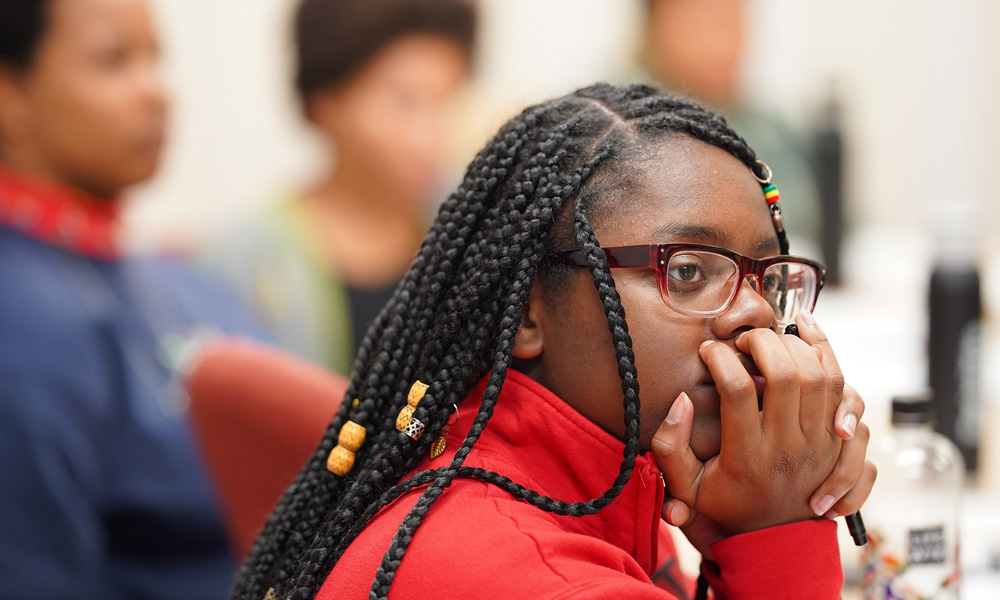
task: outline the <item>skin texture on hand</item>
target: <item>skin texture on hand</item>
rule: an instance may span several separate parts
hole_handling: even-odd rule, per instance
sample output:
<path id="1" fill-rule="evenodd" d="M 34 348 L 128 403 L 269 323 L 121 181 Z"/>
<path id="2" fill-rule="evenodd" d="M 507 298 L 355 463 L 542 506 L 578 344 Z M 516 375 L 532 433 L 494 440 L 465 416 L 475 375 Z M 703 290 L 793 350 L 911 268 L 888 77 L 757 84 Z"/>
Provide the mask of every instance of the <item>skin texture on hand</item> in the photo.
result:
<path id="1" fill-rule="evenodd" d="M 726 536 L 823 515 L 830 517 L 855 512 L 869 495 L 875 476 L 874 466 L 864 460 L 869 430 L 859 421 L 865 405 L 854 389 L 847 387 L 826 336 L 808 313 L 797 319 L 802 339 L 778 334 L 769 329 L 755 329 L 739 335 L 734 348 L 708 340 L 700 351 L 718 386 L 722 400 L 722 442 L 719 454 L 701 462 L 689 447 L 693 411 L 690 399 L 682 393 L 654 437 L 652 448 L 664 475 L 670 500 L 664 507 L 664 518 L 682 528 L 697 548 L 706 553 L 710 544 Z M 752 357 L 766 381 L 762 410 L 758 410 L 756 388 L 749 373 L 736 356 L 739 351 Z"/>

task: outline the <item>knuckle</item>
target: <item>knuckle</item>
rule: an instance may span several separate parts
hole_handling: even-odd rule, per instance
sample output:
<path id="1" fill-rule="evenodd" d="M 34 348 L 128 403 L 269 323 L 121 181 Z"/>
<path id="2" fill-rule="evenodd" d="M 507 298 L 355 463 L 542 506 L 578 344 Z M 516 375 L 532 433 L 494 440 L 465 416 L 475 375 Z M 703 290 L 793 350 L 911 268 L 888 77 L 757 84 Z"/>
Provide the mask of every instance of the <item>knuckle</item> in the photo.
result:
<path id="1" fill-rule="evenodd" d="M 845 468 L 838 467 L 831 474 L 829 481 L 833 488 L 839 492 L 844 493 L 852 488 L 858 480 L 850 475 Z"/>
<path id="2" fill-rule="evenodd" d="M 799 457 L 794 456 L 792 452 L 785 450 L 776 453 L 773 460 L 773 469 L 776 475 L 782 478 L 796 474 L 799 470 Z M 807 462 L 812 462 L 807 458 Z"/>
<path id="3" fill-rule="evenodd" d="M 737 397 L 752 396 L 756 397 L 756 388 L 753 382 L 749 377 L 744 378 L 740 377 L 737 381 L 732 382 L 728 387 L 732 395 Z"/>
<path id="4" fill-rule="evenodd" d="M 811 395 L 817 395 L 825 393 L 827 389 L 825 375 L 821 373 L 807 373 L 801 380 L 802 391 Z"/>
<path id="5" fill-rule="evenodd" d="M 828 348 L 830 343 L 827 334 L 823 330 L 818 327 L 813 327 L 813 335 L 811 336 L 813 343 L 825 346 L 824 350 Z"/>
<path id="6" fill-rule="evenodd" d="M 651 448 L 656 456 L 667 458 L 673 455 L 677 449 L 677 445 L 671 440 L 658 437 L 654 437 L 651 443 Z"/>
<path id="7" fill-rule="evenodd" d="M 764 465 L 762 462 L 750 460 L 739 460 L 729 461 L 722 466 L 728 472 L 732 481 L 741 482 L 741 485 L 753 485 L 749 482 L 754 482 L 760 480 L 764 472 Z"/>
<path id="8" fill-rule="evenodd" d="M 828 385 L 831 391 L 838 396 L 842 396 L 844 393 L 846 383 L 843 374 L 839 372 L 827 376 Z"/>
<path id="9" fill-rule="evenodd" d="M 792 335 L 782 335 L 778 338 L 786 348 L 804 348 L 810 345 L 799 337 Z"/>

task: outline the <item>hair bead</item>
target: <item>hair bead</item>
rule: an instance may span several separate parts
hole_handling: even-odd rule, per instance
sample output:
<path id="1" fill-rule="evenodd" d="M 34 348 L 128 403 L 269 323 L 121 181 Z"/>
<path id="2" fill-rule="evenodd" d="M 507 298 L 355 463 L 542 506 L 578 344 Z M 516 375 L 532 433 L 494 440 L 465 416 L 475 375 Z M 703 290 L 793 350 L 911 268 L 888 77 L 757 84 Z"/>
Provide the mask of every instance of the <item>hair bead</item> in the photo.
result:
<path id="1" fill-rule="evenodd" d="M 338 437 L 338 444 L 356 453 L 360 448 L 364 441 L 366 436 L 366 429 L 353 421 L 348 421 L 342 428 Z"/>
<path id="2" fill-rule="evenodd" d="M 770 211 L 773 225 L 779 241 L 779 249 L 782 254 L 788 254 L 789 248 L 788 240 L 784 228 L 783 219 L 779 203 L 780 199 L 780 194 L 776 186 L 772 183 L 773 177 L 773 173 L 770 167 L 758 157 L 755 162 L 766 172 L 766 178 L 761 178 L 751 167 L 751 172 L 761 185 L 765 199 Z"/>
<path id="3" fill-rule="evenodd" d="M 397 421 L 397 429 L 411 438 L 415 441 L 419 440 L 426 428 L 425 424 L 415 418 L 410 418 L 409 420 L 401 430 Z"/>
<path id="4" fill-rule="evenodd" d="M 408 393 L 407 400 L 407 404 L 415 409 L 419 402 L 424 396 L 430 385 L 424 383 L 417 379 L 412 385 Z"/>
<path id="5" fill-rule="evenodd" d="M 357 452 L 363 444 L 366 436 L 366 428 L 353 421 L 347 421 L 342 428 L 338 436 L 338 445 L 332 449 L 328 457 L 326 466 L 329 471 L 340 476 L 346 475 L 353 467 Z"/>
<path id="6" fill-rule="evenodd" d="M 764 195 L 766 200 L 769 205 L 776 203 L 780 200 L 780 196 L 779 192 L 777 188 L 774 184 L 770 184 L 763 188 Z"/>
<path id="7" fill-rule="evenodd" d="M 413 419 L 414 407 L 407 405 L 402 408 L 396 417 L 395 426 L 398 431 L 404 432 Z"/>
<path id="8" fill-rule="evenodd" d="M 415 441 L 419 440 L 427 426 L 412 416 L 418 404 L 425 394 L 430 385 L 417 380 L 412 385 L 408 393 L 407 400 L 407 405 L 402 408 L 398 414 L 395 422 L 395 426 L 397 430 L 409 436 Z"/>

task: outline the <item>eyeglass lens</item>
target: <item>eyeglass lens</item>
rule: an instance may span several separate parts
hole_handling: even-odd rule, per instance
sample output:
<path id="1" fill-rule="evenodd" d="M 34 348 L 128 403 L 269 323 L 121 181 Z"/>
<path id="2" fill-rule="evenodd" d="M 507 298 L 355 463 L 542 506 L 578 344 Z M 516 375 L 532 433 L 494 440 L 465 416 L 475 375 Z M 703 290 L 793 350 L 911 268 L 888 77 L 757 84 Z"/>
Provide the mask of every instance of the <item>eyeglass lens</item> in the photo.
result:
<path id="1" fill-rule="evenodd" d="M 724 310 L 735 296 L 741 283 L 738 264 L 728 257 L 708 251 L 684 251 L 673 254 L 668 261 L 665 272 L 661 274 L 661 293 L 665 295 L 665 300 L 682 310 L 702 314 L 713 314 Z M 763 279 L 757 283 L 759 292 L 772 307 L 778 323 L 790 323 L 802 309 L 811 309 L 817 285 L 817 273 L 810 266 L 794 262 L 774 263 L 765 270 Z"/>

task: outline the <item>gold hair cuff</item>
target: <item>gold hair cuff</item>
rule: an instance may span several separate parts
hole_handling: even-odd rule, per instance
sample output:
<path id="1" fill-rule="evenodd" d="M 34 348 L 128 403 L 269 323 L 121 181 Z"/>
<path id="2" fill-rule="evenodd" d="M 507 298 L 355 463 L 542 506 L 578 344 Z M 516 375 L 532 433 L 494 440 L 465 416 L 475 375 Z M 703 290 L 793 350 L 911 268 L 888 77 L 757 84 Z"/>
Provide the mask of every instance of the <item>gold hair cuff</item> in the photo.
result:
<path id="1" fill-rule="evenodd" d="M 327 461 L 327 469 L 335 474 L 342 476 L 347 474 L 352 468 L 355 461 L 356 453 L 363 444 L 366 436 L 366 428 L 352 421 L 348 421 L 342 428 L 338 436 L 338 445 L 331 451 Z"/>

